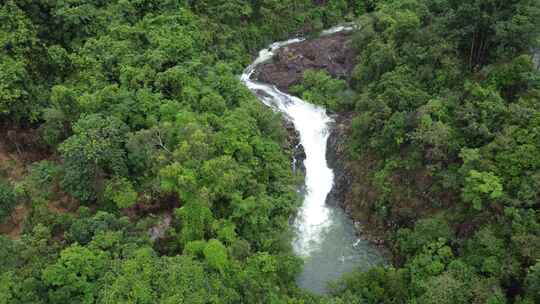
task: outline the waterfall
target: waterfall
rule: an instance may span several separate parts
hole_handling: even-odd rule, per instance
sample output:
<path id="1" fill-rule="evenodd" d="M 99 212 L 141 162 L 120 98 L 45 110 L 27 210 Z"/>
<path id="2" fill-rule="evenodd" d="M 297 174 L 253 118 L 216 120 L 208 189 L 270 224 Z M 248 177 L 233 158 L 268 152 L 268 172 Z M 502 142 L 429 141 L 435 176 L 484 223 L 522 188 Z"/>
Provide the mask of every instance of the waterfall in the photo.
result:
<path id="1" fill-rule="evenodd" d="M 377 259 L 378 255 L 365 241 L 357 239 L 351 221 L 345 216 L 341 210 L 326 205 L 326 197 L 333 187 L 334 179 L 334 173 L 328 166 L 326 158 L 327 141 L 329 134 L 329 126 L 332 120 L 327 114 L 324 108 L 308 103 L 297 97 L 286 94 L 274 86 L 254 81 L 251 77 L 258 65 L 271 59 L 279 48 L 304 41 L 303 37 L 286 41 L 273 43 L 268 48 L 261 50 L 258 57 L 244 72 L 241 77 L 241 81 L 266 105 L 283 113 L 294 125 L 299 134 L 300 140 L 306 155 L 304 163 L 306 173 L 305 182 L 306 191 L 303 204 L 294 222 L 296 236 L 292 245 L 296 254 L 305 259 L 304 272 L 299 279 L 299 285 L 315 292 L 324 293 L 326 282 L 336 279 L 344 272 L 350 271 L 354 268 L 370 264 Z M 348 26 L 341 26 L 324 31 L 321 35 L 327 35 L 352 29 Z"/>

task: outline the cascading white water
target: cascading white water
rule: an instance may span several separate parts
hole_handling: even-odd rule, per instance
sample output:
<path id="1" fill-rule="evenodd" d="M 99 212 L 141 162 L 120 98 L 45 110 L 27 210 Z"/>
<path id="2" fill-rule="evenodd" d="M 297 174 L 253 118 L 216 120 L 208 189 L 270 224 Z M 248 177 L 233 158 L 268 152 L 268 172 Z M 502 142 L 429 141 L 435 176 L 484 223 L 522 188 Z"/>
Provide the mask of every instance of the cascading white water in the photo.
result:
<path id="1" fill-rule="evenodd" d="M 306 156 L 304 163 L 306 174 L 305 180 L 306 190 L 304 202 L 295 220 L 295 226 L 297 233 L 293 245 L 294 252 L 305 259 L 304 272 L 299 280 L 300 285 L 316 292 L 324 292 L 326 282 L 337 278 L 344 272 L 369 264 L 378 263 L 378 254 L 372 250 L 366 242 L 356 238 L 352 224 L 341 211 L 326 205 L 326 199 L 333 186 L 334 178 L 333 172 L 328 166 L 326 158 L 326 151 L 329 132 L 329 125 L 332 121 L 323 108 L 306 102 L 296 97 L 283 93 L 274 86 L 258 82 L 250 79 L 257 66 L 271 59 L 279 48 L 303 41 L 302 37 L 275 43 L 260 52 L 258 57 L 244 72 L 241 77 L 242 82 L 252 91 L 268 106 L 284 113 L 293 123 L 300 136 L 300 142 L 304 149 Z M 324 31 L 321 35 L 328 35 L 353 28 L 345 26 L 341 26 Z M 363 246 L 364 252 L 358 249 Z"/>
<path id="2" fill-rule="evenodd" d="M 299 231 L 297 238 L 294 243 L 294 248 L 297 254 L 307 257 L 316 246 L 322 230 L 329 224 L 328 218 L 329 210 L 325 203 L 326 197 L 332 188 L 334 176 L 332 170 L 328 167 L 326 159 L 326 145 L 329 133 L 328 125 L 331 121 L 323 108 L 308 103 L 298 98 L 279 91 L 276 87 L 252 81 L 250 77 L 257 65 L 271 58 L 276 50 L 285 45 L 302 41 L 299 39 L 293 39 L 288 41 L 273 44 L 270 48 L 262 51 L 256 61 L 246 71 L 241 78 L 248 88 L 256 92 L 262 92 L 266 94 L 259 97 L 269 106 L 276 108 L 286 114 L 293 123 L 300 136 L 300 142 L 304 148 L 306 156 L 304 163 L 306 171 L 306 194 L 304 203 L 294 223 Z"/>

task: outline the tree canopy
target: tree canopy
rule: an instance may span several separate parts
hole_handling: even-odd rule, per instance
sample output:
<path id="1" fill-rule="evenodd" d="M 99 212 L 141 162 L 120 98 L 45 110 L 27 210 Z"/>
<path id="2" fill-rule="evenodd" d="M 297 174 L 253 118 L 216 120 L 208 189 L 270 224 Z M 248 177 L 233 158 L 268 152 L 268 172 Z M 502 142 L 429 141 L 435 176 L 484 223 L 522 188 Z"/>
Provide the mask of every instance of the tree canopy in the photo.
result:
<path id="1" fill-rule="evenodd" d="M 7 166 L 0 167 L 0 227 L 17 225 L 10 237 L 0 236 L 0 303 L 333 303 L 536 303 L 540 301 L 540 76 L 531 51 L 539 48 L 540 8 L 539 0 L 250 0 L 164 0 L 75 0 L 57 1 L 7 0 L 0 3 L 0 118 L 3 128 L 0 145 L 2 166 L 9 161 L 3 151 L 11 149 L 25 163 L 16 171 Z M 307 101 L 354 116 L 347 148 L 350 168 L 360 175 L 353 183 L 351 210 L 373 227 L 380 229 L 393 256 L 390 265 L 354 272 L 333 283 L 330 295 L 317 296 L 298 288 L 295 281 L 303 261 L 292 253 L 289 221 L 301 204 L 297 189 L 300 179 L 291 169 L 292 150 L 280 115 L 262 105 L 237 77 L 258 51 L 273 41 L 317 32 L 334 24 L 354 20 L 358 26 L 352 37 L 357 63 L 350 82 L 334 79 L 321 69 L 305 72 L 302 83 L 290 90 Z"/>

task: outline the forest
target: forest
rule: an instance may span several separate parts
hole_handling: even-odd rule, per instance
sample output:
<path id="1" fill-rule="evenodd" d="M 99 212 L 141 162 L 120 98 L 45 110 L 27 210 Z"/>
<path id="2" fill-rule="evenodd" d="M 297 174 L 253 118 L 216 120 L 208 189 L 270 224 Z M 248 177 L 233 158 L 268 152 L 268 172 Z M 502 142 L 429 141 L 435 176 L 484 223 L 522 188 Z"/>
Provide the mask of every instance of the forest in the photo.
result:
<path id="1" fill-rule="evenodd" d="M 45 0 L 4 0 L 0 6 L 0 242 L 0 304 L 97 303 L 277 303 L 300 304 L 452 303 L 527 304 L 540 303 L 540 71 L 532 53 L 540 47 L 540 0 Z M 263 105 L 237 78 L 259 50 L 274 41 L 301 35 L 314 35 L 328 26 L 354 21 L 353 44 L 358 60 L 349 84 L 319 71 L 309 71 L 292 92 L 335 113 L 354 113 L 347 151 L 358 176 L 353 187 L 357 196 L 351 203 L 362 219 L 382 231 L 393 260 L 387 265 L 350 273 L 331 285 L 331 292 L 323 297 L 299 288 L 294 281 L 302 269 L 302 259 L 292 253 L 290 221 L 303 201 L 296 191 L 303 178 L 291 170 L 292 153 L 281 116 Z"/>

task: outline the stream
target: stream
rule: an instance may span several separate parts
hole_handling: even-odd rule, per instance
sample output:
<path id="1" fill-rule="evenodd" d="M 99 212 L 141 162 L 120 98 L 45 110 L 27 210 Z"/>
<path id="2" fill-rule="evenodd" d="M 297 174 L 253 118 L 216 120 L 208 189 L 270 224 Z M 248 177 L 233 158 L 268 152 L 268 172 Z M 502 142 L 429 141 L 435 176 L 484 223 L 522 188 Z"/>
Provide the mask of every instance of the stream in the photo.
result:
<path id="1" fill-rule="evenodd" d="M 353 223 L 340 208 L 326 204 L 326 199 L 333 186 L 334 180 L 334 173 L 328 166 L 326 156 L 327 142 L 330 131 L 329 127 L 332 121 L 324 108 L 305 102 L 299 98 L 282 92 L 274 86 L 252 80 L 251 77 L 258 65 L 271 59 L 279 48 L 303 41 L 303 38 L 295 38 L 290 40 L 271 44 L 268 48 L 261 50 L 258 57 L 244 72 L 241 77 L 242 82 L 266 105 L 284 114 L 286 118 L 293 123 L 300 136 L 300 142 L 304 149 L 306 156 L 304 163 L 305 169 L 305 188 L 304 201 L 294 221 L 295 237 L 292 244 L 295 253 L 304 259 L 304 270 L 298 278 L 298 286 L 322 295 L 326 292 L 327 283 L 338 279 L 345 273 L 357 269 L 367 269 L 384 261 L 381 255 L 368 241 L 357 238 Z M 344 31 L 351 30 L 351 28 L 340 26 L 323 32 L 322 36 Z"/>

